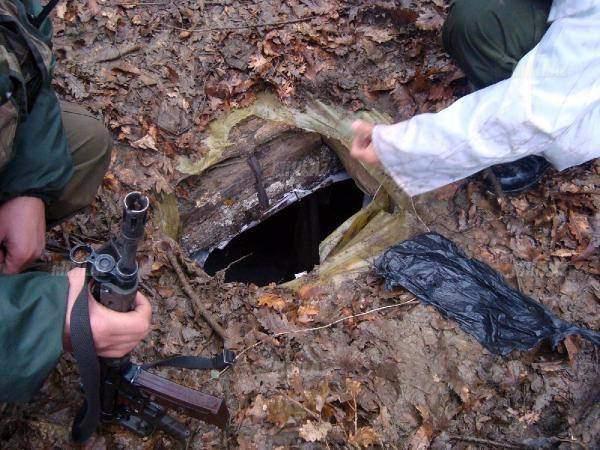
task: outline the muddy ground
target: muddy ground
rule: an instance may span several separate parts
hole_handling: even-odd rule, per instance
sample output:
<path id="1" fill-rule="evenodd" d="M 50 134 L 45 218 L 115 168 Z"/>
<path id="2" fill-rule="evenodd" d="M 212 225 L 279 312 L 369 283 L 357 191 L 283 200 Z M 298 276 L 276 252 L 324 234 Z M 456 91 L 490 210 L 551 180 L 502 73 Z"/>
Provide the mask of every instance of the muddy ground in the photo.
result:
<path id="1" fill-rule="evenodd" d="M 219 375 L 166 369 L 159 372 L 189 386 L 226 397 L 233 420 L 225 432 L 179 415 L 195 434 L 188 448 L 485 448 L 600 448 L 600 395 L 598 349 L 577 338 L 569 338 L 555 350 L 546 345 L 502 358 L 488 353 L 472 338 L 430 308 L 418 304 L 409 292 L 384 292 L 382 280 L 370 272 L 337 288 L 313 285 L 296 293 L 280 288 L 224 283 L 222 273 L 209 280 L 180 254 L 186 275 L 205 305 L 229 329 L 238 352 L 247 349 L 233 368 Z M 63 258 L 62 252 L 78 242 L 103 242 L 119 219 L 118 198 L 133 188 L 145 190 L 155 201 L 163 191 L 186 197 L 175 163 L 177 156 L 203 155 L 202 133 L 210 120 L 251 101 L 260 90 L 271 89 L 285 102 L 299 106 L 308 98 L 319 98 L 354 110 L 375 107 L 401 120 L 418 112 L 439 110 L 466 92 L 466 80 L 441 49 L 438 36 L 446 11 L 445 1 L 298 1 L 221 0 L 195 2 L 98 2 L 99 13 L 93 16 L 83 1 L 69 1 L 57 9 L 55 50 L 58 57 L 56 87 L 62 98 L 78 102 L 103 115 L 117 142 L 113 165 L 92 208 L 51 232 L 49 258 L 57 265 Z M 578 260 L 594 237 L 594 215 L 599 210 L 600 164 L 595 162 L 560 173 L 550 172 L 537 188 L 499 203 L 478 176 L 435 192 L 435 210 L 426 196 L 414 200 L 423 231 L 434 230 L 455 241 L 467 253 L 490 264 L 507 278 L 507 282 L 546 306 L 560 318 L 599 330 L 600 260 L 597 252 Z M 175 354 L 214 354 L 222 344 L 192 307 L 166 257 L 167 248 L 156 224 L 151 220 L 142 253 L 143 290 L 153 302 L 153 331 L 133 354 L 137 361 L 151 361 Z M 70 423 L 81 401 L 77 370 L 67 354 L 31 405 L 2 405 L 0 419 L 1 448 L 69 448 Z M 116 427 L 104 427 L 90 446 L 94 448 L 178 449 L 178 444 L 160 432 L 144 440 Z M 326 327 L 335 320 L 394 304 L 398 306 L 358 316 Z M 271 337 L 287 330 L 295 333 Z"/>

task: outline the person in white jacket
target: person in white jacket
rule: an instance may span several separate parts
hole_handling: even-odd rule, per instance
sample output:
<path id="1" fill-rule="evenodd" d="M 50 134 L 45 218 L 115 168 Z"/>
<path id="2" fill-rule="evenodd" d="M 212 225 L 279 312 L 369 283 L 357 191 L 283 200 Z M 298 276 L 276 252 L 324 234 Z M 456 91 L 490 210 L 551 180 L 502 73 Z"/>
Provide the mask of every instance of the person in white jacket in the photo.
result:
<path id="1" fill-rule="evenodd" d="M 505 192 L 517 192 L 528 188 L 538 182 L 550 162 L 558 171 L 600 157 L 600 0 L 456 0 L 451 7 L 443 32 L 443 38 L 446 49 L 464 71 L 472 85 L 478 90 L 458 100 L 454 104 L 438 113 L 417 115 L 408 120 L 392 125 L 373 125 L 363 121 L 355 121 L 352 155 L 365 163 L 380 164 L 410 196 L 436 189 L 490 167 Z"/>

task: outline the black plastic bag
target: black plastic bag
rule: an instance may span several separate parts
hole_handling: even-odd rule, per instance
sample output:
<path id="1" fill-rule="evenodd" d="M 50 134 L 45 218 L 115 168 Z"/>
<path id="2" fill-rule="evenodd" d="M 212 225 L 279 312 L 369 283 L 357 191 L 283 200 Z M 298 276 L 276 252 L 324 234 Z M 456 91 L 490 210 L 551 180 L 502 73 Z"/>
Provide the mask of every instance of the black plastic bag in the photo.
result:
<path id="1" fill-rule="evenodd" d="M 600 333 L 570 324 L 555 317 L 548 309 L 516 290 L 508 286 L 502 276 L 481 261 L 467 258 L 454 243 L 437 233 L 427 233 L 401 243 L 387 250 L 376 262 L 376 268 L 379 274 L 385 278 L 385 285 L 388 290 L 402 286 L 414 294 L 424 303 L 433 306 L 445 316 L 457 322 L 462 330 L 476 338 L 490 352 L 501 355 L 506 355 L 515 349 L 526 350 L 533 348 L 542 340 L 551 339 L 554 347 L 568 335 L 577 334 L 597 345 L 600 344 Z"/>

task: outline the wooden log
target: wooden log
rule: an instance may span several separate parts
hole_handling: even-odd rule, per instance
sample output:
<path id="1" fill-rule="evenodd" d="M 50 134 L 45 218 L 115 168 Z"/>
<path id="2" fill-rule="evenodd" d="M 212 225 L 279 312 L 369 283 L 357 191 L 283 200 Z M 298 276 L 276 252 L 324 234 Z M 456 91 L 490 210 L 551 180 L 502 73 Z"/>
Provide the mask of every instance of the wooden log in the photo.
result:
<path id="1" fill-rule="evenodd" d="M 240 125 L 230 137 L 230 141 L 237 143 L 224 152 L 226 159 L 201 175 L 186 179 L 181 185 L 190 195 L 179 199 L 182 230 L 180 242 L 183 248 L 191 255 L 204 252 L 230 240 L 244 229 L 265 219 L 277 211 L 286 198 L 290 198 L 290 193 L 311 190 L 334 174 L 343 172 L 344 168 L 334 151 L 325 145 L 320 135 L 286 127 L 279 127 L 261 119 L 253 118 Z"/>

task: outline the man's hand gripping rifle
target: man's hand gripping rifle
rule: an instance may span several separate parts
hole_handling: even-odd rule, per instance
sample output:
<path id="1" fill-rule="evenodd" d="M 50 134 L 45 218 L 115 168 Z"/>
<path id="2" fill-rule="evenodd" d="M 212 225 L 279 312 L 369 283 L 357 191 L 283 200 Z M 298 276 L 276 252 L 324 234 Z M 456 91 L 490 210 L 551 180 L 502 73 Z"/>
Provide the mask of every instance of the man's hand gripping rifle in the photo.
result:
<path id="1" fill-rule="evenodd" d="M 73 425 L 73 439 L 78 442 L 86 441 L 95 430 L 99 422 L 120 424 L 142 436 L 146 436 L 159 429 L 180 440 L 186 440 L 190 435 L 189 429 L 167 414 L 167 408 L 176 408 L 185 414 L 223 428 L 228 422 L 228 410 L 223 400 L 180 385 L 149 372 L 149 368 L 157 366 L 170 366 L 197 369 L 222 369 L 233 363 L 234 354 L 227 350 L 212 358 L 180 356 L 146 365 L 131 363 L 129 355 L 119 358 L 97 358 L 91 333 L 87 300 L 88 291 L 85 286 L 75 304 L 71 317 L 73 352 L 80 369 L 86 400 Z M 138 269 L 136 254 L 139 243 L 143 238 L 149 203 L 148 198 L 137 192 L 131 192 L 125 197 L 120 234 L 96 251 L 87 245 L 76 246 L 71 251 L 71 261 L 87 266 L 87 286 L 95 299 L 105 306 L 116 311 L 125 312 L 132 310 L 138 287 Z"/>

